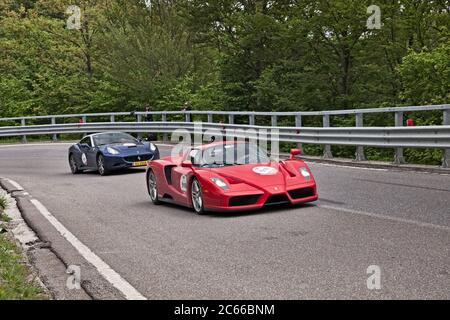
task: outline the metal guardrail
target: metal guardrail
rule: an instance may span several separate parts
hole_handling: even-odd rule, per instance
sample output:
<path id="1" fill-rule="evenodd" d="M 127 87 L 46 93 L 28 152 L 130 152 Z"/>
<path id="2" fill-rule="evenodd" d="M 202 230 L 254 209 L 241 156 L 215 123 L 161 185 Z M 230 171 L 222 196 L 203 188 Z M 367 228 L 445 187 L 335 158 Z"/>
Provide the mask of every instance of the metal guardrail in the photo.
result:
<path id="1" fill-rule="evenodd" d="M 278 112 L 265 112 L 243 111 L 171 111 L 133 112 L 137 117 L 149 114 L 156 115 L 212 115 L 249 116 L 249 117 L 256 116 L 310 116 L 343 115 L 359 114 L 380 113 L 414 112 L 420 111 L 443 110 L 450 110 L 450 104 L 444 104 L 440 105 L 416 106 L 380 108 L 357 109 L 343 110 L 320 111 Z M 108 113 L 94 113 L 72 114 L 58 115 L 36 116 L 13 117 L 9 118 L 0 118 L 0 121 L 12 121 L 23 120 L 40 119 L 77 118 L 121 116 L 129 116 L 131 112 L 112 112 Z"/>
<path id="2" fill-rule="evenodd" d="M 269 140 L 271 135 L 276 134 L 280 141 L 325 145 L 329 144 L 336 145 L 387 147 L 440 148 L 450 148 L 450 126 L 402 127 L 388 127 L 348 128 L 285 127 L 238 125 L 206 123 L 168 122 L 117 122 L 111 123 L 63 124 L 27 126 L 23 127 L 0 127 L 0 136 L 39 135 L 66 134 L 92 132 L 121 131 L 137 133 L 147 132 L 172 133 L 176 130 L 185 130 L 190 133 L 196 133 L 203 134 L 208 130 L 214 134 L 214 132 L 226 135 L 233 135 L 237 137 L 261 138 L 259 134 L 262 130 L 268 132 L 267 138 L 263 138 Z"/>
<path id="3" fill-rule="evenodd" d="M 289 142 L 324 145 L 324 158 L 332 158 L 331 145 L 346 145 L 357 146 L 355 161 L 365 160 L 364 147 L 380 147 L 395 148 L 395 156 L 394 163 L 400 164 L 404 163 L 403 148 L 433 148 L 444 149 L 443 167 L 450 168 L 450 105 L 442 105 L 368 109 L 310 112 L 236 112 L 214 111 L 180 111 L 138 112 L 100 113 L 0 118 L 0 123 L 7 121 L 20 121 L 20 126 L 0 126 L 0 137 L 22 136 L 25 143 L 28 135 L 52 135 L 55 142 L 58 134 L 112 131 L 123 131 L 141 134 L 147 132 L 163 133 L 165 142 L 168 140 L 168 135 L 177 129 L 185 129 L 192 133 L 195 129 L 195 124 L 191 120 L 193 115 L 207 115 L 207 122 L 202 124 L 203 131 L 208 130 L 269 130 L 277 129 L 280 141 Z M 404 127 L 404 112 L 430 111 L 439 110 L 443 112 L 443 126 L 436 126 Z M 363 127 L 363 115 L 369 113 L 395 113 L 395 127 Z M 330 117 L 338 115 L 355 115 L 355 127 L 330 127 Z M 323 127 L 302 127 L 302 119 L 306 116 L 322 116 Z M 278 117 L 295 117 L 295 127 L 278 127 Z M 255 126 L 257 116 L 271 117 L 271 126 Z M 51 119 L 51 124 L 26 126 L 27 120 L 37 120 L 40 119 Z M 58 124 L 58 119 L 67 119 L 70 118 L 80 119 L 82 123 L 66 124 Z M 161 117 L 162 121 L 143 122 L 143 117 L 150 114 Z M 235 116 L 248 116 L 248 125 L 235 124 Z M 117 118 L 130 115 L 136 118 L 136 122 L 116 122 Z M 228 116 L 228 123 L 213 123 L 216 115 Z M 108 117 L 110 122 L 101 122 L 89 123 L 88 119 L 93 118 Z M 175 121 L 168 121 L 168 116 L 183 115 L 185 122 Z"/>

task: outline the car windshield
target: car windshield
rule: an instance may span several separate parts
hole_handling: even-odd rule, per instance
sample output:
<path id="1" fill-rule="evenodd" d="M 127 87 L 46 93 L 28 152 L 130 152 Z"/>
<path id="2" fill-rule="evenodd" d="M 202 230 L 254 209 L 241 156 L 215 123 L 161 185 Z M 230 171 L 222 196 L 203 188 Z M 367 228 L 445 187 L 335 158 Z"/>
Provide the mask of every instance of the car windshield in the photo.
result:
<path id="1" fill-rule="evenodd" d="M 96 146 L 97 145 L 98 146 L 111 144 L 132 143 L 137 143 L 138 141 L 132 136 L 128 134 L 124 133 L 106 133 L 104 134 L 100 134 L 93 137 Z"/>
<path id="2" fill-rule="evenodd" d="M 190 159 L 194 166 L 203 167 L 218 167 L 251 164 L 270 162 L 270 159 L 266 152 L 256 144 L 246 143 L 235 143 L 233 144 L 223 144 L 210 147 L 203 150 L 199 149 L 193 149 L 189 155 Z"/>

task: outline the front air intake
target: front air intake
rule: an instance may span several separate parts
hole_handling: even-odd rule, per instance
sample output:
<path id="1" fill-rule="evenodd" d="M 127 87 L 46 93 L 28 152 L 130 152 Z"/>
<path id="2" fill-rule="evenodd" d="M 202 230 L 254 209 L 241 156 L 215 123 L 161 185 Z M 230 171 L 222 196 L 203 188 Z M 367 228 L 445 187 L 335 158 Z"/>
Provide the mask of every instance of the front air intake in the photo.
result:
<path id="1" fill-rule="evenodd" d="M 154 155 L 150 154 L 144 154 L 146 155 L 142 155 L 128 156 L 123 159 L 128 162 L 132 162 L 145 161 L 152 160 Z"/>
<path id="2" fill-rule="evenodd" d="M 232 197 L 229 201 L 229 205 L 230 207 L 241 206 L 252 205 L 256 203 L 260 197 L 260 195 L 247 195 L 245 196 L 238 196 Z"/>
<path id="3" fill-rule="evenodd" d="M 303 188 L 299 189 L 288 191 L 289 194 L 292 199 L 299 199 L 306 198 L 314 196 L 314 189 L 312 188 Z"/>
<path id="4" fill-rule="evenodd" d="M 266 202 L 265 205 L 271 205 L 284 203 L 288 203 L 289 201 L 288 196 L 284 194 L 280 194 L 278 195 L 274 195 L 269 197 Z"/>

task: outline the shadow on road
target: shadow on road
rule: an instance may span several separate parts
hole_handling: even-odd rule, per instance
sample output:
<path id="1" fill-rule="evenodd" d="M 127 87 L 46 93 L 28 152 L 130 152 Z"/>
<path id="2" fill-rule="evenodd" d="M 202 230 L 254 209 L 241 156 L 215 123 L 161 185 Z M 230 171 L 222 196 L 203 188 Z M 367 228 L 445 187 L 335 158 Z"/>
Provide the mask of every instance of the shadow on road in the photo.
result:
<path id="1" fill-rule="evenodd" d="M 107 178 L 109 176 L 118 176 L 123 175 L 144 173 L 146 172 L 146 168 L 130 168 L 126 169 L 122 169 L 114 171 L 113 171 L 103 178 Z M 90 170 L 79 174 L 74 175 L 69 170 L 65 173 L 59 173 L 56 175 L 63 176 L 73 176 L 77 177 L 90 176 L 100 176 L 98 172 L 94 170 Z"/>
<path id="2" fill-rule="evenodd" d="M 159 206 L 154 206 L 149 198 L 148 201 L 136 203 L 133 205 L 137 208 L 150 209 L 157 209 L 161 207 L 166 208 L 172 210 L 166 210 L 160 211 L 162 215 L 167 214 L 183 216 L 189 217 L 189 215 L 194 218 L 220 218 L 218 219 L 235 218 L 249 216 L 253 215 L 254 216 L 264 215 L 278 213 L 282 211 L 292 215 L 292 211 L 298 210 L 304 208 L 308 208 L 317 207 L 317 205 L 312 203 L 295 205 L 285 204 L 264 207 L 258 210 L 252 210 L 236 212 L 208 212 L 205 214 L 200 216 L 195 214 L 193 210 L 189 208 L 179 205 L 171 203 L 164 203 Z"/>
<path id="3" fill-rule="evenodd" d="M 276 205 L 263 207 L 262 209 L 256 210 L 236 212 L 208 212 L 204 217 L 223 218 L 233 218 L 254 215 L 256 216 L 260 215 L 277 213 L 281 211 L 291 214 L 293 213 L 289 211 L 293 211 L 298 210 L 303 208 L 307 208 L 316 207 L 316 204 L 307 203 L 309 204 L 301 204 L 297 205 L 285 204 Z"/>

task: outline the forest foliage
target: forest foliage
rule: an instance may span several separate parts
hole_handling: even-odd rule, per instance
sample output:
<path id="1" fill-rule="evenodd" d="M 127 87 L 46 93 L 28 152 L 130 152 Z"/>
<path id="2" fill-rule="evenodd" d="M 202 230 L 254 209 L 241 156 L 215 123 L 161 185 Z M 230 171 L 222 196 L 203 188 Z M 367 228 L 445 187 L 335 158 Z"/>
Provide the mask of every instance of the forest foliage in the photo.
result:
<path id="1" fill-rule="evenodd" d="M 190 101 L 195 110 L 217 110 L 300 111 L 448 103 L 450 96 L 450 1 L 390 0 L 276 0 L 209 0 L 0 0 L 0 117 L 88 112 L 141 110 L 148 104 L 155 110 L 179 110 L 185 101 Z M 367 22 L 372 14 L 368 9 L 373 3 L 380 7 L 381 28 L 369 29 Z M 72 29 L 67 26 L 74 13 L 67 10 L 71 4 L 80 7 L 80 29 Z"/>

